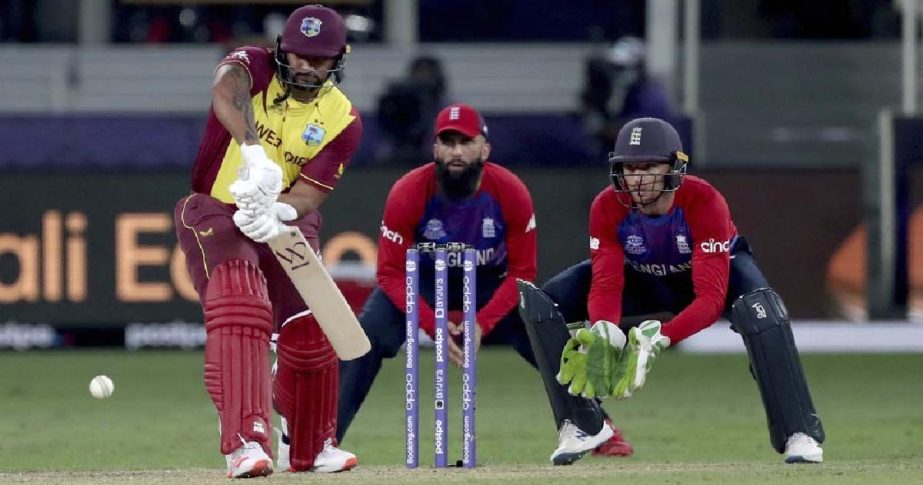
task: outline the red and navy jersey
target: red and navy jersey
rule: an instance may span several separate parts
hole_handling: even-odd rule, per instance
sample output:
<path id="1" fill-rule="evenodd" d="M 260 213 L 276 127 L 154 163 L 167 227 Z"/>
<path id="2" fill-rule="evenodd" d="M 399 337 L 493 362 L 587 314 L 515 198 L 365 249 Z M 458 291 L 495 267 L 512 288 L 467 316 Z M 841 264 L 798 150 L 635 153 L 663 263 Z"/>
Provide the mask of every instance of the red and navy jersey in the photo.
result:
<path id="1" fill-rule="evenodd" d="M 328 81 L 315 99 L 308 103 L 302 103 L 289 96 L 278 104 L 274 101 L 286 92 L 275 72 L 273 51 L 265 48 L 248 46 L 236 49 L 220 61 L 218 65 L 235 64 L 247 70 L 252 81 L 250 93 L 256 131 L 262 145 L 270 159 L 282 167 L 284 187 L 288 190 L 298 179 L 325 192 L 332 191 L 342 176 L 359 143 L 362 132 L 361 117 L 349 100 L 338 88 Z M 237 171 L 242 162 L 239 146 L 215 115 L 214 110 L 210 109 L 192 176 L 192 191 L 208 194 L 226 203 L 234 204 L 228 188 L 237 177 Z"/>
<path id="2" fill-rule="evenodd" d="M 730 249 L 737 234 L 726 201 L 718 191 L 704 180 L 688 175 L 676 192 L 673 206 L 667 214 L 651 217 L 625 206 L 629 195 L 617 192 L 610 186 L 599 193 L 591 206 L 590 219 L 590 245 L 593 277 L 588 302 L 590 321 L 604 320 L 618 322 L 622 315 L 622 298 L 626 271 L 637 272 L 647 277 L 686 281 L 693 289 L 695 299 L 662 328 L 663 333 L 676 343 L 714 323 L 723 311 L 728 286 Z"/>
<path id="3" fill-rule="evenodd" d="M 435 163 L 430 163 L 410 171 L 395 183 L 388 196 L 380 229 L 377 279 L 379 285 L 398 308 L 405 307 L 405 257 L 407 248 L 418 242 L 463 242 L 476 249 L 478 256 L 477 286 L 480 294 L 484 288 L 493 291 L 492 298 L 477 312 L 477 321 L 485 335 L 517 304 L 516 277 L 533 282 L 537 271 L 536 226 L 532 199 L 524 183 L 510 171 L 491 162 L 485 162 L 481 183 L 475 194 L 459 201 L 451 201 L 438 194 Z M 420 300 L 420 327 L 432 334 L 434 326 L 434 314 L 431 306 Z M 424 253 L 420 255 L 421 287 L 432 280 L 433 255 Z M 448 255 L 449 282 L 460 280 L 461 255 Z"/>

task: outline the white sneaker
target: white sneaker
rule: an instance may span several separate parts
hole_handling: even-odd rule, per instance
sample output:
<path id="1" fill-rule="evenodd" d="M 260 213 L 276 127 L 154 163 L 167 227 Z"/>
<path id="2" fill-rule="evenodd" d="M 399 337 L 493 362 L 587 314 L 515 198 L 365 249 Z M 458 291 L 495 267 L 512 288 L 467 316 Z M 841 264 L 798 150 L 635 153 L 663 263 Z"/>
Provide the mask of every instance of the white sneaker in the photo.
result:
<path id="1" fill-rule="evenodd" d="M 332 445 L 332 439 L 325 440 L 324 448 L 316 457 L 311 471 L 322 473 L 331 473 L 350 470 L 359 463 L 355 455 L 349 452 L 338 449 Z M 278 436 L 277 463 L 277 469 L 288 472 L 294 472 L 290 463 L 290 445 L 285 443 L 281 432 L 277 427 L 276 431 Z"/>
<path id="2" fill-rule="evenodd" d="M 226 459 L 228 472 L 227 474 L 228 478 L 248 478 L 266 476 L 271 475 L 273 471 L 271 458 L 265 452 L 260 444 L 256 442 L 247 442 L 242 440 L 243 445 L 228 455 L 225 455 Z"/>
<path id="3" fill-rule="evenodd" d="M 277 457 L 276 468 L 281 471 L 285 472 L 289 472 L 293 471 L 290 464 L 290 445 L 285 443 L 283 440 L 283 434 L 279 428 L 274 428 L 278 438 Z"/>
<path id="4" fill-rule="evenodd" d="M 794 434 L 788 438 L 785 448 L 784 455 L 786 463 L 821 463 L 823 460 L 823 450 L 818 442 L 811 437 L 799 432 Z"/>
<path id="5" fill-rule="evenodd" d="M 614 435 L 612 428 L 605 422 L 600 432 L 593 436 L 589 435 L 574 424 L 569 420 L 564 420 L 559 432 L 559 441 L 558 448 L 554 450 L 550 458 L 554 465 L 568 465 L 578 460 L 584 455 L 606 441 Z"/>
<path id="6" fill-rule="evenodd" d="M 315 457 L 314 465 L 310 471 L 321 473 L 332 473 L 350 470 L 359 464 L 357 458 L 353 453 L 336 448 L 333 444 L 332 438 L 325 441 L 323 450 Z"/>

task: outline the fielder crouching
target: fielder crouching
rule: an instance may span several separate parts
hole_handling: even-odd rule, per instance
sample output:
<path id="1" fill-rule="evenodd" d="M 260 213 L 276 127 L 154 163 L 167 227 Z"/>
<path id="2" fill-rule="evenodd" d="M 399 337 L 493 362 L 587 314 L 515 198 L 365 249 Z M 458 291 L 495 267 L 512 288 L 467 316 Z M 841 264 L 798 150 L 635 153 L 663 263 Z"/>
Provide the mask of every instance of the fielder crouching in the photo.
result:
<path id="1" fill-rule="evenodd" d="M 323 6 L 304 6 L 290 14 L 275 49 L 249 46 L 236 49 L 219 62 L 212 90 L 212 105 L 192 176 L 192 194 L 179 200 L 174 212 L 175 229 L 203 307 L 207 335 L 204 371 L 205 386 L 217 409 L 220 422 L 220 452 L 226 456 L 228 478 L 246 478 L 273 473 L 271 403 L 283 418 L 279 442 L 278 468 L 290 471 L 336 472 L 356 466 L 356 455 L 337 448 L 335 440 L 339 358 L 266 242 L 281 234 L 285 224 L 298 228 L 316 252 L 321 218 L 317 210 L 336 185 L 359 143 L 363 126 L 358 112 L 337 86 L 348 50 L 344 22 L 336 12 Z M 270 334 L 278 332 L 276 369 L 272 378 L 268 361 Z"/>
<path id="2" fill-rule="evenodd" d="M 526 282 L 520 282 L 521 312 L 528 327 L 538 328 L 550 352 L 558 351 L 562 359 L 542 374 L 548 387 L 557 384 L 545 376 L 554 375 L 558 384 L 567 386 L 570 393 L 589 399 L 606 397 L 627 398 L 644 384 L 645 378 L 659 352 L 713 324 L 723 314 L 741 336 L 749 354 L 750 368 L 760 391 L 768 423 L 771 444 L 787 463 L 820 463 L 823 459 L 824 430 L 814 407 L 793 338 L 786 309 L 757 266 L 747 241 L 738 234 L 725 199 L 715 188 L 700 178 L 685 175 L 688 160 L 675 128 L 655 117 L 631 120 L 620 131 L 609 161 L 611 185 L 600 192 L 590 208 L 590 260 L 577 264 L 547 282 L 541 290 Z M 666 323 L 648 319 L 633 327 L 628 318 L 665 313 L 676 315 Z M 579 328 L 570 338 L 565 322 L 594 322 L 590 328 Z"/>

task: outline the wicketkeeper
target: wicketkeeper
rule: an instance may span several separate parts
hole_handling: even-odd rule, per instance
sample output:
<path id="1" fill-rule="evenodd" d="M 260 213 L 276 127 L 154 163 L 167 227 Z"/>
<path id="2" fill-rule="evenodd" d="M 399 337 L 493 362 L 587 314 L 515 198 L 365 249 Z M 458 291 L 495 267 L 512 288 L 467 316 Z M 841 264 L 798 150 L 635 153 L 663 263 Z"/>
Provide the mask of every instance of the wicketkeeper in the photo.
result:
<path id="1" fill-rule="evenodd" d="M 646 376 L 662 350 L 713 324 L 722 314 L 731 321 L 733 330 L 741 335 L 749 355 L 750 369 L 759 388 L 767 418 L 771 444 L 789 462 L 822 462 L 824 433 L 809 392 L 783 302 L 759 270 L 746 240 L 737 233 L 724 197 L 703 179 L 686 175 L 688 159 L 675 128 L 656 118 L 639 118 L 627 123 L 620 131 L 609 159 L 611 184 L 599 193 L 590 207 L 590 260 L 577 264 L 547 282 L 541 290 L 527 282 L 520 282 L 521 313 L 528 327 L 541 336 L 547 353 L 561 356 L 542 372 L 546 386 L 565 385 L 570 393 L 588 400 L 607 397 L 628 398 L 644 384 Z M 647 319 L 635 327 L 632 318 L 665 313 L 674 315 L 668 322 Z M 576 322 L 573 337 L 564 322 Z M 575 440 L 586 434 L 574 429 Z M 593 322 L 583 329 L 583 321 Z"/>

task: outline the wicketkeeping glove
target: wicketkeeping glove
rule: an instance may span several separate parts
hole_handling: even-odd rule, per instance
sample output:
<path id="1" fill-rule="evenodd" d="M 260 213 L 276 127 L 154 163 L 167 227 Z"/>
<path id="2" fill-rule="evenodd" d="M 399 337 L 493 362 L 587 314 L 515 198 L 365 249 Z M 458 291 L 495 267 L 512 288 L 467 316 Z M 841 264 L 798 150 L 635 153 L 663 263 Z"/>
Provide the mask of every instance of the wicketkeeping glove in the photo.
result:
<path id="1" fill-rule="evenodd" d="M 626 336 L 614 323 L 606 321 L 598 321 L 589 329 L 581 328 L 566 344 L 561 356 L 560 370 L 556 378 L 561 385 L 570 384 L 567 392 L 587 398 L 606 397 L 610 395 L 614 376 L 617 370 L 620 357 L 626 342 Z"/>
<path id="2" fill-rule="evenodd" d="M 650 370 L 659 352 L 670 345 L 670 339 L 661 334 L 661 322 L 654 320 L 648 320 L 643 322 L 637 327 L 631 329 L 628 334 L 628 342 L 623 351 L 611 388 L 611 394 L 618 399 L 624 399 L 629 397 L 645 383 L 646 375 Z"/>

